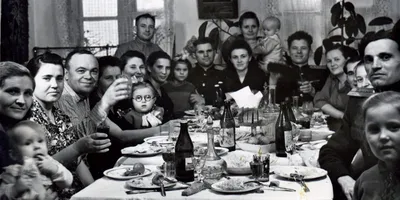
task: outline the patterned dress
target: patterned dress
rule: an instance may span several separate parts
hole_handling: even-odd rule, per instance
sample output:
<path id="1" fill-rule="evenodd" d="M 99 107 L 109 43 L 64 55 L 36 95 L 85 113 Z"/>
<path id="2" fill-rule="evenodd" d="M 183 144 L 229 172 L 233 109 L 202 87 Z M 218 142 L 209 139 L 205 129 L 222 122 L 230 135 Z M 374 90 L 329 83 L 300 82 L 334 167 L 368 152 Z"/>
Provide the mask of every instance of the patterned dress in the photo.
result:
<path id="1" fill-rule="evenodd" d="M 31 109 L 32 111 L 32 116 L 28 119 L 42 125 L 46 130 L 46 137 L 47 141 L 48 153 L 51 156 L 59 152 L 70 145 L 76 142 L 79 138 L 75 128 L 72 124 L 69 117 L 65 114 L 59 109 L 53 106 L 53 110 L 52 110 L 55 120 L 55 124 L 52 124 L 37 99 L 34 98 L 33 104 Z M 74 175 L 74 180 L 71 188 L 65 189 L 58 194 L 61 194 L 60 199 L 68 199 L 74 194 L 83 188 L 83 187 L 75 172 L 78 164 L 76 160 L 75 162 L 71 163 L 61 163 Z"/>

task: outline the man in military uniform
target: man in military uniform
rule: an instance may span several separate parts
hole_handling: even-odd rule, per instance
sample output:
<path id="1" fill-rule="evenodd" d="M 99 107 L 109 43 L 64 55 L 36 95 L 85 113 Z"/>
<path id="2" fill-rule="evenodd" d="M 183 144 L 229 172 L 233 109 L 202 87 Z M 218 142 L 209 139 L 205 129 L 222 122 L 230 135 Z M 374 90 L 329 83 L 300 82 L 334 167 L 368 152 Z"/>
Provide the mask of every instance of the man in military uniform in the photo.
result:
<path id="1" fill-rule="evenodd" d="M 325 66 L 314 66 L 308 65 L 308 61 L 310 54 L 311 49 L 311 45 L 313 41 L 312 36 L 307 33 L 303 31 L 297 31 L 288 37 L 288 41 L 289 53 L 290 59 L 286 60 L 289 66 L 288 70 L 284 70 L 287 72 L 281 74 L 281 78 L 278 80 L 277 87 L 277 96 L 276 101 L 279 102 L 283 101 L 286 97 L 297 96 L 302 96 L 302 101 L 312 101 L 315 94 L 320 90 L 321 90 L 329 74 L 329 72 Z"/>
<path id="2" fill-rule="evenodd" d="M 153 39 L 156 30 L 155 29 L 155 17 L 147 13 L 137 16 L 135 19 L 136 37 L 134 40 L 118 45 L 118 47 L 115 53 L 115 57 L 121 58 L 122 55 L 129 50 L 135 50 L 143 53 L 146 57 L 146 59 L 153 52 L 162 50 L 158 45 L 150 41 Z"/>
<path id="3" fill-rule="evenodd" d="M 194 45 L 196 49 L 195 55 L 197 62 L 196 67 L 189 73 L 188 81 L 192 83 L 196 88 L 199 94 L 203 96 L 205 100 L 205 105 L 212 105 L 216 99 L 216 90 L 214 86 L 223 79 L 222 71 L 216 69 L 216 65 L 214 64 L 214 60 L 216 52 L 215 48 L 213 46 L 213 41 L 209 38 L 201 38 L 194 42 Z M 198 98 L 196 94 L 192 94 L 191 98 Z"/>

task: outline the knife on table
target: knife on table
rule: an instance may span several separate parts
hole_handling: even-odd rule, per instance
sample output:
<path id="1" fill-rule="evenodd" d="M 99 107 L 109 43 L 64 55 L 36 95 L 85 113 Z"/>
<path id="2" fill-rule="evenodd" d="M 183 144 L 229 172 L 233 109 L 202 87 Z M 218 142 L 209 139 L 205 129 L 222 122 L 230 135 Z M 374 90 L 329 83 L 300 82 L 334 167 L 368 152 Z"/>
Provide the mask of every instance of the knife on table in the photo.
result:
<path id="1" fill-rule="evenodd" d="M 135 190 L 131 190 L 124 192 L 129 195 L 132 194 L 151 193 L 149 192 L 159 192 L 162 190 L 159 188 L 157 189 L 147 189 Z M 165 188 L 165 191 L 169 191 L 182 190 L 188 188 L 185 186 L 181 186 L 183 187 L 175 187 L 169 188 Z"/>

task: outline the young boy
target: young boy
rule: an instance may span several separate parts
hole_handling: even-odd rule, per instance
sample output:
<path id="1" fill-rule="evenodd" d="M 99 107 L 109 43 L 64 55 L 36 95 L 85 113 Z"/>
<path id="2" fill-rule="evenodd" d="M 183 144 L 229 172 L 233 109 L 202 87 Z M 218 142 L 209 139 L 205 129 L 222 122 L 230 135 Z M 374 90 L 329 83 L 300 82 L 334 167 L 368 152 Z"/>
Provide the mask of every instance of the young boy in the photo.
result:
<path id="1" fill-rule="evenodd" d="M 5 167 L 5 172 L 1 174 L 0 198 L 17 199 L 52 199 L 56 198 L 53 193 L 61 190 L 62 189 L 70 187 L 73 181 L 73 177 L 70 171 L 69 171 L 61 164 L 48 155 L 48 151 L 46 143 L 45 132 L 39 124 L 31 121 L 21 121 L 8 131 L 8 135 L 10 139 L 11 150 L 10 155 L 18 164 L 12 165 Z"/>

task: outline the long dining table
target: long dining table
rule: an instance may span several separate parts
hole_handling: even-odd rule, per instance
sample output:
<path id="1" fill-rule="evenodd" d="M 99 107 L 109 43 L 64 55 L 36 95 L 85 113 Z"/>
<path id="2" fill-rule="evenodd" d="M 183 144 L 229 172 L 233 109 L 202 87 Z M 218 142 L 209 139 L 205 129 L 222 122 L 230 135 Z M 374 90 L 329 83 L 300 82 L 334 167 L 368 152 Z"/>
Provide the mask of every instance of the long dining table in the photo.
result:
<path id="1" fill-rule="evenodd" d="M 271 159 L 271 168 L 270 181 L 279 181 L 279 186 L 295 189 L 296 192 L 275 191 L 267 187 L 262 187 L 263 193 L 258 193 L 252 192 L 241 194 L 224 194 L 216 192 L 211 189 L 206 189 L 190 196 L 182 196 L 182 190 L 167 191 L 165 197 L 161 196 L 160 192 L 156 191 L 140 194 L 127 194 L 126 191 L 133 190 L 126 185 L 127 180 L 117 180 L 104 177 L 97 180 L 73 196 L 70 200 L 129 200 L 127 199 L 148 200 L 164 199 L 177 200 L 185 199 L 196 200 L 204 200 L 208 199 L 229 200 L 248 199 L 257 200 L 265 199 L 288 200 L 333 200 L 333 191 L 331 181 L 328 176 L 316 179 L 305 181 L 310 191 L 305 193 L 298 182 L 280 177 L 273 173 L 274 169 L 284 166 L 303 165 L 303 166 L 318 167 L 318 163 L 316 161 L 320 147 L 324 144 L 324 140 L 328 134 L 332 134 L 324 128 L 315 128 L 311 130 L 315 142 L 305 143 L 304 147 L 311 146 L 312 148 L 300 150 L 296 154 L 290 155 L 286 158 L 277 158 L 274 153 L 270 153 Z M 141 157 L 122 156 L 117 162 L 115 166 L 128 166 L 134 163 L 141 163 L 154 174 L 160 171 L 159 167 L 163 162 L 162 155 L 154 155 L 156 156 Z M 242 178 L 246 179 L 249 176 L 239 175 L 230 175 L 231 178 Z"/>

